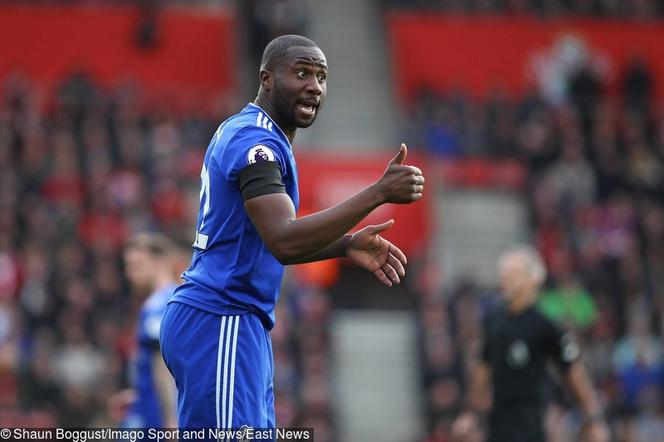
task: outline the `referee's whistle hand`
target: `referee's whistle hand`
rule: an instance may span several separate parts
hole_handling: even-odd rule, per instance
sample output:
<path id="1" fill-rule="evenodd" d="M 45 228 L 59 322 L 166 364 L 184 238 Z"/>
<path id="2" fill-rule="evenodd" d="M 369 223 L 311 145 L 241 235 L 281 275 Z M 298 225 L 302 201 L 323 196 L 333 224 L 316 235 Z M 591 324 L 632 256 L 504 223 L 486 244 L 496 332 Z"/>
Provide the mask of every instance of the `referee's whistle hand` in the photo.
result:
<path id="1" fill-rule="evenodd" d="M 376 184 L 383 198 L 383 202 L 388 203 L 407 204 L 421 199 L 423 194 L 425 179 L 420 169 L 414 166 L 404 164 L 407 154 L 407 146 L 402 142 L 399 151 L 393 159 L 389 162 L 386 170 L 381 178 Z"/>

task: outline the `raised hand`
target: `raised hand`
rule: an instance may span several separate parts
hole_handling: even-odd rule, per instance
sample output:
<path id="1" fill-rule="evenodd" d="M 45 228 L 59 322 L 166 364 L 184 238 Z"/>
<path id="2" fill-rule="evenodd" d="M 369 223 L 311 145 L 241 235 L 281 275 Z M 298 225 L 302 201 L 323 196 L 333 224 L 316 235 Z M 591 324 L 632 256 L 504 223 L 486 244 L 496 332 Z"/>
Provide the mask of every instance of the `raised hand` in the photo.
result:
<path id="1" fill-rule="evenodd" d="M 384 284 L 389 287 L 400 282 L 400 277 L 406 276 L 404 266 L 407 262 L 406 257 L 400 249 L 395 246 L 389 241 L 382 237 L 378 234 L 388 229 L 395 223 L 393 219 L 379 225 L 370 225 L 353 234 L 347 248 L 347 256 L 358 266 L 372 273 Z"/>
<path id="2" fill-rule="evenodd" d="M 425 180 L 421 170 L 415 166 L 403 165 L 407 155 L 407 146 L 402 142 L 399 152 L 388 164 L 388 166 L 380 180 L 376 183 L 382 191 L 386 203 L 409 204 L 422 198 L 423 187 Z"/>

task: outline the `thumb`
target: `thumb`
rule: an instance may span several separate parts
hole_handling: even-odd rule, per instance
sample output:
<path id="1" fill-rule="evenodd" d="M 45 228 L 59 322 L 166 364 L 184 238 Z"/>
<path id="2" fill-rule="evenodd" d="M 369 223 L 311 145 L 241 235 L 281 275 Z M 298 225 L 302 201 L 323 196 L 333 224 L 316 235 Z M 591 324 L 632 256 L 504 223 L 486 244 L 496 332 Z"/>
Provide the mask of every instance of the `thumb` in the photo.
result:
<path id="1" fill-rule="evenodd" d="M 395 164 L 402 165 L 407 155 L 407 148 L 405 144 L 406 143 L 401 143 L 400 149 L 398 153 L 390 162 L 390 164 Z"/>
<path id="2" fill-rule="evenodd" d="M 369 233 L 374 234 L 372 235 L 378 234 L 391 228 L 395 221 L 391 219 L 379 225 L 374 225 L 368 226 L 368 229 Z"/>

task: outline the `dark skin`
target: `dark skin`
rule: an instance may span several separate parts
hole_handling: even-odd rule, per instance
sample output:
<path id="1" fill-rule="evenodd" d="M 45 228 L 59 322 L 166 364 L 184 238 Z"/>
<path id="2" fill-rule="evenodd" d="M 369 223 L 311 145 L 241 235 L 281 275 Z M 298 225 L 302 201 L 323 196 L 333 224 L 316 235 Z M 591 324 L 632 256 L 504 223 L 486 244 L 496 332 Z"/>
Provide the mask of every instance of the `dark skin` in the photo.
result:
<path id="1" fill-rule="evenodd" d="M 382 177 L 375 183 L 335 206 L 298 219 L 290 196 L 284 193 L 269 194 L 247 200 L 244 204 L 246 212 L 270 251 L 283 265 L 317 261 L 338 257 L 349 257 L 356 265 L 371 272 L 384 284 L 388 286 L 399 283 L 405 272 L 406 257 L 401 250 L 379 235 L 394 224 L 393 219 L 379 225 L 368 226 L 352 235 L 346 233 L 377 207 L 386 203 L 409 204 L 422 198 L 424 178 L 420 169 L 403 164 L 407 154 L 407 146 L 403 143 L 398 153 L 389 163 Z M 261 85 L 255 103 L 267 112 L 292 143 L 297 128 L 311 126 L 326 95 L 327 62 L 320 48 L 298 46 L 289 48 L 286 56 L 260 72 Z"/>
<path id="2" fill-rule="evenodd" d="M 318 110 L 325 100 L 327 89 L 327 63 L 324 55 L 319 48 L 297 46 L 289 48 L 285 57 L 260 72 L 261 85 L 255 103 L 268 113 L 273 120 L 281 129 L 292 144 L 298 127 L 305 128 L 310 126 L 315 120 Z M 314 116 L 309 116 L 298 112 L 298 104 L 308 104 L 314 106 Z"/>

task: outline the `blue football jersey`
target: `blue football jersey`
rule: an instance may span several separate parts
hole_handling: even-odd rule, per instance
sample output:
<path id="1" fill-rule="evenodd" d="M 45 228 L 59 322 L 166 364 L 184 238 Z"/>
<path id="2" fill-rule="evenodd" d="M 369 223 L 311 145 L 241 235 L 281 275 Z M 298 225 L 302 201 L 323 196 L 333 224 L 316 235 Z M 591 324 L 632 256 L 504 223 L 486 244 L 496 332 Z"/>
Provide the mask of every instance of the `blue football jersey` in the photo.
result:
<path id="1" fill-rule="evenodd" d="M 156 290 L 146 299 L 141 308 L 137 325 L 137 349 L 130 366 L 130 377 L 132 388 L 136 390 L 137 398 L 128 411 L 123 424 L 124 428 L 160 428 L 164 426 L 163 415 L 156 387 L 156 381 L 154 377 L 153 360 L 155 352 L 159 353 L 159 342 L 161 322 L 166 305 L 176 286 L 175 284 L 170 284 Z"/>
<path id="2" fill-rule="evenodd" d="M 170 302 L 180 302 L 219 315 L 234 315 L 253 312 L 261 318 L 268 328 L 272 328 L 275 320 L 274 309 L 277 301 L 284 268 L 270 252 L 254 227 L 245 211 L 238 178 L 241 170 L 254 163 L 264 161 L 275 161 L 279 164 L 285 189 L 297 211 L 299 200 L 296 164 L 290 143 L 282 131 L 260 107 L 250 103 L 247 107 L 221 124 L 209 143 L 201 173 L 200 205 L 191 266 L 182 275 L 185 282 L 177 288 Z"/>

